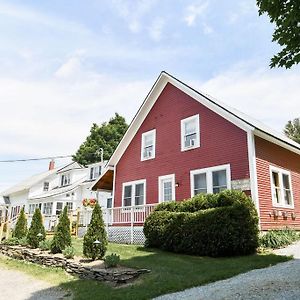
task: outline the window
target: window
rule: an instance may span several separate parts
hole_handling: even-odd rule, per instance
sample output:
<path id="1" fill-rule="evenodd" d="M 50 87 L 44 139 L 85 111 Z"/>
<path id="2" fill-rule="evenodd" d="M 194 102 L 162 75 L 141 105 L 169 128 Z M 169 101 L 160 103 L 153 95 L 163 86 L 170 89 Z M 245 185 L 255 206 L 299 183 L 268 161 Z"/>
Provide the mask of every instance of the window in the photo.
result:
<path id="1" fill-rule="evenodd" d="M 107 198 L 107 208 L 112 208 L 112 197 L 108 197 L 110 198 Z"/>
<path id="2" fill-rule="evenodd" d="M 145 195 L 146 181 L 144 180 L 140 180 L 138 181 L 131 182 L 125 183 L 123 185 L 123 207 L 144 205 L 145 201 Z"/>
<path id="3" fill-rule="evenodd" d="M 101 173 L 101 166 L 94 166 L 96 167 L 91 167 L 90 170 L 90 180 L 92 180 L 98 178 Z"/>
<path id="4" fill-rule="evenodd" d="M 175 174 L 170 174 L 172 175 L 160 176 L 159 179 L 159 202 L 163 202 L 175 200 Z"/>
<path id="5" fill-rule="evenodd" d="M 141 159 L 142 161 L 155 158 L 155 151 L 156 135 L 156 131 L 154 128 L 153 130 L 146 132 L 142 134 L 142 140 L 141 155 Z"/>
<path id="6" fill-rule="evenodd" d="M 69 173 L 61 175 L 61 186 L 71 185 L 70 184 L 70 174 Z"/>
<path id="7" fill-rule="evenodd" d="M 49 189 L 49 182 L 44 182 L 43 189 L 43 191 L 48 191 Z"/>
<path id="8" fill-rule="evenodd" d="M 202 193 L 218 193 L 226 189 L 230 189 L 231 185 L 231 181 L 230 166 L 228 163 L 227 165 L 223 165 L 219 166 L 196 170 L 190 171 L 191 191 L 191 196 L 193 196 Z"/>
<path id="9" fill-rule="evenodd" d="M 51 202 L 46 202 L 48 203 L 44 203 L 43 208 L 43 214 L 46 215 L 51 215 L 52 213 L 52 209 L 53 203 Z"/>
<path id="10" fill-rule="evenodd" d="M 56 205 L 56 215 L 60 215 L 62 211 L 63 207 L 63 202 L 57 202 Z"/>
<path id="11" fill-rule="evenodd" d="M 68 211 L 72 211 L 73 209 L 73 202 L 66 202 L 67 209 Z"/>
<path id="12" fill-rule="evenodd" d="M 291 179 L 290 172 L 289 172 L 285 170 L 274 167 L 270 167 L 271 182 L 272 200 L 274 206 L 291 207 L 293 207 L 293 202 L 291 184 Z"/>
<path id="13" fill-rule="evenodd" d="M 34 214 L 34 213 L 37 207 L 38 208 L 39 208 L 39 204 L 29 204 L 29 214 Z"/>
<path id="14" fill-rule="evenodd" d="M 195 115 L 185 119 L 181 120 L 181 151 L 185 151 L 187 150 L 196 148 L 200 146 L 200 126 L 199 115 Z"/>

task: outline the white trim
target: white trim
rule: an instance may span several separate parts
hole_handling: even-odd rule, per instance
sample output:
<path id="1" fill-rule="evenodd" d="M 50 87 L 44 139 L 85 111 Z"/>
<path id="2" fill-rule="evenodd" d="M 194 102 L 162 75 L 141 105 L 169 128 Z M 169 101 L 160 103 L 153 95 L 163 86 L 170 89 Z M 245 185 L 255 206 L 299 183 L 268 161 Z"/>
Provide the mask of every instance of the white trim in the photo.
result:
<path id="1" fill-rule="evenodd" d="M 291 172 L 287 170 L 270 165 L 269 168 L 271 192 L 272 200 L 272 205 L 275 207 L 283 208 L 294 209 L 294 204 L 293 193 L 291 177 Z M 285 204 L 284 196 L 283 183 L 283 174 L 289 176 L 289 180 L 291 199 L 291 205 Z M 278 173 L 279 177 L 279 184 L 281 196 L 281 203 L 277 203 L 276 199 L 274 197 L 274 188 L 272 172 L 274 172 Z"/>
<path id="2" fill-rule="evenodd" d="M 162 182 L 166 180 L 171 180 L 172 186 L 172 197 L 171 201 L 175 201 L 176 200 L 175 189 L 175 174 L 171 174 L 167 175 L 161 176 L 158 177 L 159 199 L 159 203 L 166 202 L 163 199 L 163 193 L 162 191 L 163 187 Z"/>
<path id="3" fill-rule="evenodd" d="M 256 158 L 255 139 L 253 131 L 248 131 L 247 134 L 248 157 L 249 165 L 250 182 L 251 186 L 251 197 L 255 205 L 258 215 L 259 218 L 260 216 L 259 197 L 258 188 L 257 171 Z M 260 217 L 259 219 L 259 224 L 260 222 Z"/>
<path id="4" fill-rule="evenodd" d="M 138 206 L 142 206 L 146 204 L 146 179 L 142 179 L 140 180 L 132 181 L 123 183 L 122 186 L 122 207 L 125 208 L 133 206 L 138 207 Z M 140 205 L 135 205 L 135 186 L 138 184 L 144 184 L 144 203 Z M 131 205 L 129 206 L 124 206 L 124 196 L 125 188 L 126 186 L 130 186 L 132 187 L 131 194 Z"/>
<path id="5" fill-rule="evenodd" d="M 181 151 L 185 151 L 193 149 L 200 147 L 200 121 L 199 114 L 197 114 L 192 116 L 191 116 L 181 120 Z M 189 147 L 185 147 L 185 124 L 190 121 L 194 121 L 195 119 L 196 123 L 196 138 L 195 145 Z"/>
<path id="6" fill-rule="evenodd" d="M 153 129 L 149 131 L 143 133 L 141 139 L 141 161 L 145 161 L 147 160 L 154 159 L 156 154 L 156 129 Z M 143 153 L 144 155 L 145 140 L 146 136 L 147 136 L 149 135 L 153 136 L 153 152 L 151 157 L 148 157 L 144 158 Z"/>
<path id="7" fill-rule="evenodd" d="M 207 193 L 213 193 L 213 189 L 212 174 L 215 171 L 226 170 L 226 179 L 227 189 L 231 189 L 231 171 L 230 164 L 224 164 L 226 165 L 222 165 L 205 168 L 201 169 L 191 170 L 190 173 L 190 183 L 191 197 L 195 196 L 194 193 L 194 175 L 198 174 L 202 174 L 205 173 L 207 177 L 206 176 L 207 184 Z"/>

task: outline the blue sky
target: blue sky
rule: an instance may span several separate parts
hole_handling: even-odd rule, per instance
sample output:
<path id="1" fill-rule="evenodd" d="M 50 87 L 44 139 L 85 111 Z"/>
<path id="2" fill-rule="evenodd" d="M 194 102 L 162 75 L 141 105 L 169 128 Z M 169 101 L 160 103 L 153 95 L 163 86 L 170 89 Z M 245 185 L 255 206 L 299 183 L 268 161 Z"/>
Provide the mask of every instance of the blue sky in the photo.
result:
<path id="1" fill-rule="evenodd" d="M 0 101 L 1 107 L 0 130 L 0 159 L 21 158 L 73 154 L 86 136 L 93 122 L 100 123 L 107 120 L 117 111 L 130 121 L 161 70 L 166 70 L 180 79 L 281 131 L 286 121 L 299 116 L 300 73 L 298 66 L 290 70 L 268 68 L 270 58 L 280 48 L 271 42 L 273 27 L 266 16 L 258 16 L 254 0 L 232 1 L 202 0 L 168 1 L 136 1 L 132 0 L 90 1 L 63 0 L 51 1 L 0 1 Z M 0 164 L 0 191 L 26 177 L 47 169 L 48 161 L 32 163 Z M 57 161 L 60 165 L 66 161 Z"/>

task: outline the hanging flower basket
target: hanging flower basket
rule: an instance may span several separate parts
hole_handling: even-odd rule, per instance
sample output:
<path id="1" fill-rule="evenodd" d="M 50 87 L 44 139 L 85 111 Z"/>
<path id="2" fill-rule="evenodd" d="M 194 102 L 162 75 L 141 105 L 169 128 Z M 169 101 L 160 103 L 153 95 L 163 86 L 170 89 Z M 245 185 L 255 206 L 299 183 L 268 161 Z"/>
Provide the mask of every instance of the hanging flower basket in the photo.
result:
<path id="1" fill-rule="evenodd" d="M 96 206 L 97 200 L 94 198 L 89 198 L 91 199 L 86 198 L 82 200 L 82 205 L 85 207 L 89 207 L 94 208 L 95 204 Z"/>

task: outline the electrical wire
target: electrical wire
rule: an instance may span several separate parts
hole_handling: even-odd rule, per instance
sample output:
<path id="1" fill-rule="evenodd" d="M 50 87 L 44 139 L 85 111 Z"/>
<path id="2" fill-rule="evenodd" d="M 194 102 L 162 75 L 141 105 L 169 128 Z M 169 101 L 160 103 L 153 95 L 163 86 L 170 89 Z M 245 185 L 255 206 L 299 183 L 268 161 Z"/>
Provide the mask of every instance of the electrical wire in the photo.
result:
<path id="1" fill-rule="evenodd" d="M 37 158 L 20 159 L 1 160 L 0 159 L 0 163 L 9 163 L 20 162 L 35 161 L 44 160 L 55 159 L 68 158 L 73 156 L 71 155 L 65 155 L 63 156 L 53 156 Z"/>

